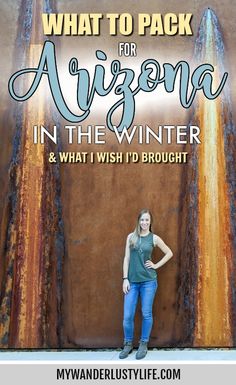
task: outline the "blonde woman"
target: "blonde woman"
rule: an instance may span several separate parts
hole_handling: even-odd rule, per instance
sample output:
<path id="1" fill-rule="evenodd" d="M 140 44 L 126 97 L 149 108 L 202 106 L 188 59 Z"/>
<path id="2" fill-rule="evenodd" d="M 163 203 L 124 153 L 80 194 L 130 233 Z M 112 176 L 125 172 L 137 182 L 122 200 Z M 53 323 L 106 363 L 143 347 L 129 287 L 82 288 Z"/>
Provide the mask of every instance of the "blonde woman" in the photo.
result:
<path id="1" fill-rule="evenodd" d="M 145 357 L 147 353 L 147 347 L 153 323 L 152 310 L 153 303 L 158 284 L 157 283 L 157 275 L 156 270 L 165 264 L 173 255 L 172 251 L 163 241 L 160 237 L 153 233 L 151 228 L 153 220 L 151 212 L 144 208 L 140 213 L 137 220 L 137 224 L 134 232 L 128 235 L 126 244 L 125 255 L 123 265 L 123 281 L 124 303 L 124 316 L 123 320 L 124 340 L 124 347 L 119 356 L 120 359 L 124 359 L 132 352 L 133 348 L 134 318 L 137 304 L 139 297 L 141 301 L 142 317 L 142 329 L 140 342 L 138 350 L 136 354 L 136 359 L 141 359 Z M 152 262 L 152 251 L 157 245 L 165 254 L 161 260 L 156 263 Z"/>

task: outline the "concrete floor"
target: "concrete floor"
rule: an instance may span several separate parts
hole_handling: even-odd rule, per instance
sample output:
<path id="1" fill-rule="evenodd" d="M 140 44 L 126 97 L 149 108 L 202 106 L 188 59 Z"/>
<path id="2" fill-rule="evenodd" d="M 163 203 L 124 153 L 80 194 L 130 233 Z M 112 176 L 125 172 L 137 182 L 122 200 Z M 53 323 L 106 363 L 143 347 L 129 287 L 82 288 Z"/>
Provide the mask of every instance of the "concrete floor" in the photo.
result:
<path id="1" fill-rule="evenodd" d="M 133 351 L 126 360 L 120 360 L 119 359 L 119 354 L 120 350 L 112 350 L 78 351 L 71 351 L 67 350 L 61 351 L 33 351 L 28 352 L 22 351 L 0 351 L 0 361 L 19 361 L 28 360 L 32 361 L 34 360 L 39 361 L 43 360 L 56 361 L 114 361 L 118 360 L 119 362 L 134 361 L 136 362 L 135 357 L 136 350 Z M 197 361 L 236 361 L 236 349 L 217 349 L 213 350 L 203 349 L 169 349 L 158 350 L 150 350 L 143 361 Z"/>

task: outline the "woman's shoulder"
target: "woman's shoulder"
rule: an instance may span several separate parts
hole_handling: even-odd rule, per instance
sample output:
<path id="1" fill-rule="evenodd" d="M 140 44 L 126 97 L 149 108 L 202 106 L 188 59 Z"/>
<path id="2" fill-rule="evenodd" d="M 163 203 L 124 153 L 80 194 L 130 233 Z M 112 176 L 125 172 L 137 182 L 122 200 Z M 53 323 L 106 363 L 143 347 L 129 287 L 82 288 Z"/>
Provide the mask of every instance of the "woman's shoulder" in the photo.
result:
<path id="1" fill-rule="evenodd" d="M 163 241 L 162 240 L 158 235 L 153 233 L 153 242 L 154 246 L 158 246 L 159 243 Z"/>
<path id="2" fill-rule="evenodd" d="M 127 240 L 130 240 L 134 233 L 132 232 L 133 233 L 129 233 L 127 237 Z"/>

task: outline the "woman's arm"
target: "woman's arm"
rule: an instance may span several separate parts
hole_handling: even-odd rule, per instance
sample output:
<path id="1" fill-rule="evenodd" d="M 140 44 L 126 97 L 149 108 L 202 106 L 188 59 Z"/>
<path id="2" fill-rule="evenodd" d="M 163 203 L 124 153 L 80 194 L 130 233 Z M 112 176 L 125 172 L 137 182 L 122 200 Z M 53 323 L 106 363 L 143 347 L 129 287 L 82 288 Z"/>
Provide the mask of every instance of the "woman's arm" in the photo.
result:
<path id="1" fill-rule="evenodd" d="M 160 237 L 154 234 L 154 245 L 159 247 L 165 254 L 163 258 L 158 262 L 155 264 L 151 261 L 150 260 L 146 261 L 145 266 L 148 268 L 158 269 L 159 268 L 165 264 L 171 257 L 172 259 L 173 254 L 171 250 L 164 242 Z"/>
<path id="2" fill-rule="evenodd" d="M 129 234 L 126 241 L 125 254 L 124 260 L 123 263 L 123 291 L 126 295 L 127 294 L 130 288 L 130 284 L 128 278 L 128 273 L 130 257 L 130 238 L 132 234 Z"/>

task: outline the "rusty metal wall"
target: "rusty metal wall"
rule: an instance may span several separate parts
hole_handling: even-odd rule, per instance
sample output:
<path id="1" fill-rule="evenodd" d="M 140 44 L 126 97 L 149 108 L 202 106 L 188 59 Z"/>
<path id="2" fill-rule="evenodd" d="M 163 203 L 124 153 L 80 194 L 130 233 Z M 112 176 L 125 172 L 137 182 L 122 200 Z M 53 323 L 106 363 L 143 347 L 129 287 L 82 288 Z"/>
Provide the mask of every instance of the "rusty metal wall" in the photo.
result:
<path id="1" fill-rule="evenodd" d="M 187 336 L 191 327 L 182 306 L 182 293 L 183 287 L 181 283 L 183 266 L 189 266 L 188 253 L 183 253 L 185 236 L 188 227 L 186 206 L 184 202 L 187 170 L 186 165 L 179 165 L 139 164 L 92 165 L 88 164 L 65 164 L 60 166 L 62 208 L 66 251 L 64 264 L 62 317 L 63 321 L 63 347 L 113 347 L 120 346 L 122 342 L 122 309 L 123 305 L 122 284 L 122 265 L 126 236 L 134 227 L 137 214 L 142 207 L 149 207 L 154 215 L 154 231 L 170 246 L 174 253 L 174 258 L 158 272 L 159 286 L 154 306 L 154 323 L 151 339 L 151 346 L 185 346 L 191 344 L 191 336 Z M 8 180 L 8 169 L 13 148 L 14 126 L 14 116 L 12 116 L 12 103 L 7 93 L 7 81 L 11 73 L 8 63 L 13 61 L 13 50 L 18 27 L 14 24 L 9 28 L 9 21 L 17 21 L 20 1 L 6 3 L 0 2 L 6 18 L 0 26 L 6 38 L 0 42 L 4 54 L 3 73 L 1 80 L 3 92 L 1 96 L 1 122 L 0 127 L 1 143 L 0 162 L 0 175 L 3 187 L 0 192 L 1 242 L 1 267 L 0 278 L 3 283 L 2 273 L 5 261 L 3 256 L 7 227 L 8 210 L 4 202 L 9 186 L 3 182 Z M 138 56 L 134 61 L 140 63 L 144 57 L 162 58 L 191 59 L 195 37 L 161 37 L 153 38 L 146 36 L 135 39 L 138 46 Z M 117 56 L 117 47 L 120 37 L 104 38 L 105 30 L 99 38 L 60 37 L 61 48 L 58 59 L 65 65 L 73 55 L 81 59 L 81 65 L 85 66 L 89 55 L 94 55 L 95 50 L 100 48 L 107 52 L 110 60 Z M 173 107 L 166 102 L 137 109 L 135 122 L 155 127 L 160 124 L 188 124 L 191 111 L 187 111 L 178 106 Z M 231 76 L 234 69 L 236 32 L 234 21 L 231 16 L 236 10 L 236 5 L 228 1 L 212 1 L 211 5 L 217 13 L 221 24 L 226 50 L 226 59 Z M 192 12 L 194 16 L 192 25 L 195 32 L 201 19 L 203 9 L 208 6 L 208 1 L 193 1 L 186 5 L 186 1 L 159 1 L 158 8 L 151 1 L 144 5 L 143 1 L 137 1 L 135 12 L 177 12 Z M 117 1 L 115 5 L 106 1 L 95 2 L 65 1 L 57 1 L 58 12 L 116 12 L 133 12 L 133 5 L 129 2 Z M 118 145 L 110 132 L 103 150 L 108 151 L 183 151 L 182 145 L 158 145 L 154 143 L 147 146 L 133 145 Z M 68 145 L 66 135 L 62 133 L 62 151 L 102 151 L 101 146 Z M 104 110 L 95 112 L 82 124 L 104 124 Z M 231 77 L 231 89 L 232 105 L 236 104 L 235 77 Z M 140 328 L 140 309 L 136 318 L 136 342 L 138 341 Z M 161 253 L 156 250 L 153 258 L 161 258 Z M 10 7 L 10 3 L 15 3 L 18 7 Z M 232 112 L 235 119 L 235 108 Z M 195 321 L 192 315 L 191 323 Z M 62 125 L 67 123 L 61 120 Z"/>

